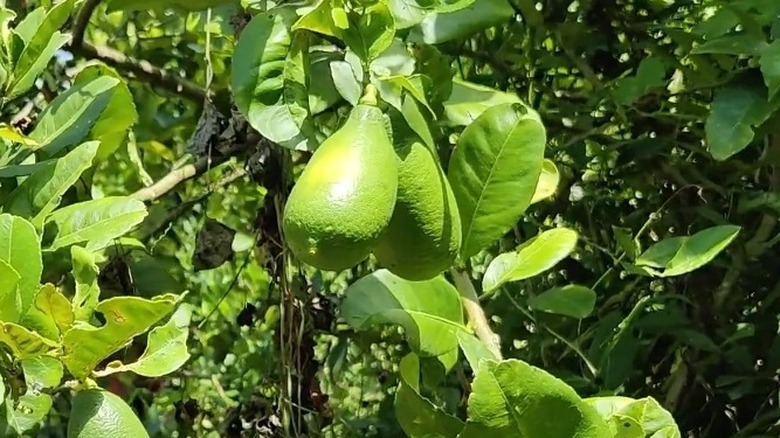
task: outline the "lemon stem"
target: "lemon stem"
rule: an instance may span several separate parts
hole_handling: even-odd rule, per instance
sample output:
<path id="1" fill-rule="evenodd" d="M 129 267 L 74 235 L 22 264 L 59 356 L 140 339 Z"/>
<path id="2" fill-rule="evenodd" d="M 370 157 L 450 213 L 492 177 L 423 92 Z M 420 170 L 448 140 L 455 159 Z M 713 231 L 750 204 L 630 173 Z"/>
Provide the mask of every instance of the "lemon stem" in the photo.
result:
<path id="1" fill-rule="evenodd" d="M 378 102 L 378 92 L 376 88 L 373 84 L 367 84 L 364 92 L 358 103 L 364 105 L 377 106 Z"/>

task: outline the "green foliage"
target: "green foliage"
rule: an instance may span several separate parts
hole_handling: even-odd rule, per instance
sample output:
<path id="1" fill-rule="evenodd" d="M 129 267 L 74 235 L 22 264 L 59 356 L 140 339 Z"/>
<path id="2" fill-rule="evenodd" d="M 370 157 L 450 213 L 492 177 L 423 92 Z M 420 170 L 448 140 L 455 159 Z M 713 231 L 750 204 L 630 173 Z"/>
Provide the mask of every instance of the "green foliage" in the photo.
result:
<path id="1" fill-rule="evenodd" d="M 0 435 L 65 437 L 79 396 L 109 389 L 138 430 L 151 436 L 468 437 L 472 436 L 585 437 L 778 436 L 776 369 L 780 368 L 777 271 L 779 163 L 778 118 L 780 6 L 766 0 L 672 1 L 377 0 L 90 2 L 3 2 L 0 20 Z M 403 281 L 372 256 L 339 273 L 306 266 L 282 226 L 290 193 L 313 163 L 310 156 L 338 131 L 370 85 L 378 89 L 378 112 L 388 115 L 387 134 L 408 125 L 434 155 L 452 189 L 464 228 L 460 255 L 436 279 Z M 340 207 L 312 185 L 305 189 L 317 219 Z M 350 215 L 329 224 L 331 232 L 345 228 Z M 339 160 L 323 173 L 345 176 Z"/>

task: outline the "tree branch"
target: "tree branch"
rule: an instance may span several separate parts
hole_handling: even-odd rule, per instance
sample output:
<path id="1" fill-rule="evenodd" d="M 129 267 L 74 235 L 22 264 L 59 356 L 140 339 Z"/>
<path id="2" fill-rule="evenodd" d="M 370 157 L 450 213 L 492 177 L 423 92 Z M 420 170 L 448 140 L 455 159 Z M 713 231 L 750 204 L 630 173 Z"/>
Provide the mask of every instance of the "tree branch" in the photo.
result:
<path id="1" fill-rule="evenodd" d="M 100 0 L 86 0 L 83 5 L 77 17 L 73 27 L 71 45 L 74 50 L 78 50 L 82 45 L 86 28 L 94 11 L 100 3 Z"/>
<path id="2" fill-rule="evenodd" d="M 161 68 L 154 66 L 147 61 L 130 57 L 113 48 L 102 46 L 95 46 L 84 40 L 79 46 L 73 46 L 72 50 L 86 57 L 98 59 L 114 67 L 131 72 L 139 78 L 147 80 L 153 84 L 194 100 L 201 101 L 207 97 L 207 90 L 195 83 Z"/>
<path id="3" fill-rule="evenodd" d="M 498 336 L 492 331 L 486 316 L 479 302 L 478 296 L 470 279 L 466 273 L 452 268 L 451 272 L 457 288 L 463 299 L 463 305 L 468 316 L 469 321 L 473 327 L 478 338 L 482 340 L 498 360 L 502 359 L 499 340 Z"/>
<path id="4" fill-rule="evenodd" d="M 237 154 L 241 151 L 246 150 L 248 146 L 259 141 L 261 137 L 258 135 L 250 133 L 246 142 L 234 144 L 225 149 L 219 156 L 213 157 L 203 157 L 193 164 L 189 164 L 177 169 L 173 170 L 165 176 L 150 186 L 143 188 L 130 195 L 134 198 L 146 202 L 152 201 L 162 196 L 170 191 L 183 182 L 204 173 L 211 168 L 218 166 Z"/>

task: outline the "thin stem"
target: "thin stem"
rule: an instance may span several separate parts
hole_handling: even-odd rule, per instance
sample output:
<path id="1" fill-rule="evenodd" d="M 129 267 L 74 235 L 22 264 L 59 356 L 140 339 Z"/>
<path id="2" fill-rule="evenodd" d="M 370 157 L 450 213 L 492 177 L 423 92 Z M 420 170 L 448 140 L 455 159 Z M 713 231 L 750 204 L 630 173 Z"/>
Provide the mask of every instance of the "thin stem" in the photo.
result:
<path id="1" fill-rule="evenodd" d="M 474 287 L 467 273 L 453 269 L 452 268 L 451 273 L 458 291 L 463 299 L 463 305 L 466 311 L 470 323 L 473 327 L 478 338 L 483 341 L 494 356 L 500 360 L 503 357 L 501 353 L 499 338 L 492 330 L 483 309 L 480 304 L 478 296 Z"/>

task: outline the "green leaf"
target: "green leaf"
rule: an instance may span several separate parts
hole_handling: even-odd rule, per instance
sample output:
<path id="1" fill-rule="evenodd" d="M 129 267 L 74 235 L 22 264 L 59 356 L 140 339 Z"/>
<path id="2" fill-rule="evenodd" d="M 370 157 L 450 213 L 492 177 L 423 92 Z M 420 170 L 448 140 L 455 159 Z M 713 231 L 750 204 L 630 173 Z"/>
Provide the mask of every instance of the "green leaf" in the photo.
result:
<path id="1" fill-rule="evenodd" d="M 30 137 L 42 146 L 43 151 L 49 156 L 54 156 L 65 147 L 82 142 L 87 136 L 91 129 L 111 100 L 114 88 L 121 83 L 118 79 L 108 76 L 102 76 L 91 81 L 73 86 L 53 100 L 42 113 L 34 130 L 30 133 Z"/>
<path id="2" fill-rule="evenodd" d="M 96 162 L 104 161 L 113 155 L 121 145 L 125 143 L 129 129 L 138 121 L 138 115 L 134 101 L 126 82 L 116 70 L 100 63 L 94 63 L 83 68 L 74 79 L 74 85 L 86 83 L 103 76 L 116 78 L 120 81 L 112 90 L 110 99 L 100 116 L 90 130 L 87 138 L 100 141 L 100 145 L 95 158 Z"/>
<path id="3" fill-rule="evenodd" d="M 151 300 L 135 297 L 126 296 L 116 297 L 100 302 L 95 310 L 105 317 L 106 323 L 99 328 L 86 323 L 77 323 L 63 335 L 63 342 L 64 354 L 61 359 L 65 365 L 74 376 L 80 379 L 86 378 L 98 363 L 123 347 L 136 336 L 143 333 L 173 311 L 177 303 L 177 295 L 165 295 L 156 297 Z"/>
<path id="4" fill-rule="evenodd" d="M 760 59 L 760 66 L 763 77 L 768 90 L 768 100 L 772 100 L 780 91 L 780 39 L 777 39 L 765 48 L 762 53 Z"/>
<path id="5" fill-rule="evenodd" d="M 50 395 L 46 394 L 31 394 L 29 392 L 19 397 L 16 403 L 6 403 L 5 407 L 6 411 L 5 414 L 7 423 L 21 436 L 29 436 L 25 433 L 38 425 L 50 411 L 53 403 Z"/>
<path id="6" fill-rule="evenodd" d="M 353 51 L 365 62 L 369 63 L 375 59 L 391 45 L 396 31 L 394 20 L 386 3 L 381 1 L 347 11 L 348 28 L 344 28 L 334 22 L 336 33 L 347 45 Z"/>
<path id="7" fill-rule="evenodd" d="M 495 438 L 535 438 L 539 437 L 552 438 L 603 438 L 611 436 L 610 429 L 594 408 L 584 402 L 573 389 L 560 380 L 540 369 L 531 366 L 519 360 L 512 359 L 499 362 L 493 361 L 483 361 L 474 380 L 468 406 L 468 423 L 459 438 L 476 438 L 489 436 Z"/>
<path id="8" fill-rule="evenodd" d="M 393 17 L 397 29 L 401 30 L 409 28 L 416 25 L 421 22 L 432 9 L 426 6 L 421 6 L 417 0 L 388 0 L 388 7 Z"/>
<path id="9" fill-rule="evenodd" d="M 334 61 L 330 63 L 331 75 L 335 86 L 341 96 L 352 105 L 357 105 L 361 95 L 362 91 L 361 85 L 357 79 L 351 65 L 345 61 Z"/>
<path id="10" fill-rule="evenodd" d="M 31 307 L 37 292 L 43 268 L 40 243 L 34 226 L 22 218 L 6 214 L 0 214 L 0 260 L 10 265 L 19 276 L 18 288 L 20 311 L 22 316 Z M 8 319 L 8 321 L 16 322 L 19 320 Z"/>
<path id="11" fill-rule="evenodd" d="M 57 358 L 45 355 L 40 355 L 27 358 L 21 361 L 22 368 L 25 376 L 25 380 L 29 390 L 39 391 L 43 388 L 53 388 L 59 385 L 63 377 L 63 365 Z"/>
<path id="12" fill-rule="evenodd" d="M 560 181 L 560 175 L 557 167 L 553 161 L 545 158 L 542 165 L 542 170 L 533 196 L 530 204 L 534 204 L 550 197 L 554 195 Z"/>
<path id="13" fill-rule="evenodd" d="M 364 4 L 354 8 L 346 7 L 343 0 L 323 0 L 298 20 L 291 29 L 295 30 L 302 29 L 341 39 L 364 63 L 369 63 L 376 58 L 392 44 L 395 33 L 395 24 L 390 10 L 384 1 L 375 2 Z"/>
<path id="14" fill-rule="evenodd" d="M 494 360 L 499 360 L 480 339 L 473 335 L 465 331 L 459 331 L 457 334 L 459 345 L 467 360 L 471 369 L 475 371 L 479 369 L 480 363 L 483 359 Z"/>
<path id="15" fill-rule="evenodd" d="M 247 119 L 250 125 L 270 140 L 287 148 L 305 150 L 310 148 L 304 124 L 308 116 L 308 98 L 305 91 L 307 87 L 306 36 L 302 34 L 294 40 L 291 36 L 291 28 L 297 16 L 291 9 L 281 8 L 255 15 L 242 32 L 234 51 L 231 78 L 231 85 L 237 107 Z"/>
<path id="16" fill-rule="evenodd" d="M 33 356 L 46 353 L 60 346 L 55 342 L 45 338 L 34 332 L 17 324 L 9 322 L 0 322 L 0 342 L 8 346 L 13 354 L 19 359 L 24 359 Z"/>
<path id="17" fill-rule="evenodd" d="M 491 108 L 482 113 L 477 120 L 464 130 L 450 159 L 448 175 L 460 212 L 463 231 L 463 241 L 461 256 L 465 259 L 475 254 L 499 238 L 515 224 L 530 204 L 542 169 L 546 139 L 545 130 L 536 113 L 519 104 L 502 104 Z"/>
<path id="18" fill-rule="evenodd" d="M 531 309 L 582 319 L 590 315 L 594 309 L 597 297 L 595 292 L 588 287 L 577 285 L 567 285 L 567 286 L 552 288 L 538 295 L 528 298 L 528 304 Z"/>
<path id="19" fill-rule="evenodd" d="M 343 0 L 320 0 L 317 5 L 307 10 L 293 25 L 291 30 L 306 30 L 328 36 L 338 38 L 337 30 L 333 18 L 333 14 L 334 8 L 338 8 L 343 9 Z"/>
<path id="20" fill-rule="evenodd" d="M 52 318 L 61 334 L 65 332 L 72 326 L 75 319 L 73 311 L 70 301 L 57 289 L 52 284 L 46 284 L 40 288 L 35 300 L 36 307 L 44 313 Z"/>
<path id="21" fill-rule="evenodd" d="M 0 260 L 0 321 L 18 322 L 22 313 L 22 304 L 18 285 L 20 276 L 13 267 L 3 260 Z"/>
<path id="22" fill-rule="evenodd" d="M 624 78 L 620 81 L 616 91 L 617 100 L 624 105 L 630 105 L 643 96 L 649 91 L 655 88 L 661 87 L 665 84 L 666 66 L 661 60 L 655 57 L 647 57 L 642 60 L 638 68 L 635 76 Z"/>
<path id="23" fill-rule="evenodd" d="M 609 396 L 605 397 L 593 397 L 583 400 L 594 407 L 606 421 L 615 419 L 620 420 L 629 419 L 640 426 L 642 432 L 641 437 L 666 438 L 680 438 L 681 434 L 671 414 L 658 404 L 656 400 L 650 397 L 637 400 L 631 398 L 618 396 Z"/>
<path id="24" fill-rule="evenodd" d="M 53 6 L 44 16 L 39 13 L 40 22 L 38 18 L 26 20 L 18 26 L 16 30 L 25 42 L 25 46 L 14 65 L 13 72 L 14 79 L 9 89 L 7 97 L 12 98 L 22 94 L 32 86 L 38 76 L 46 67 L 56 52 L 70 39 L 70 35 L 60 33 L 58 29 L 67 21 L 74 4 L 74 0 L 65 0 Z"/>
<path id="25" fill-rule="evenodd" d="M 482 113 L 488 109 L 501 104 L 510 103 L 522 103 L 516 95 L 496 90 L 495 89 L 453 78 L 452 81 L 452 90 L 450 96 L 444 103 L 444 121 L 451 126 L 468 126 L 478 118 Z"/>
<path id="26" fill-rule="evenodd" d="M 639 244 L 634 238 L 630 229 L 619 227 L 613 225 L 612 227 L 618 248 L 624 252 L 630 260 L 635 260 L 641 251 Z"/>
<path id="27" fill-rule="evenodd" d="M 662 240 L 652 246 L 635 261 L 638 266 L 646 266 L 652 268 L 665 269 L 661 272 L 649 271 L 652 275 L 667 277 L 682 275 L 698 269 L 711 261 L 731 243 L 740 231 L 742 227 L 731 225 L 723 225 L 709 228 L 701 231 L 691 236 L 680 236 Z"/>
<path id="28" fill-rule="evenodd" d="M 396 417 L 401 427 L 409 438 L 456 438 L 465 425 L 461 420 L 447 413 L 419 393 L 420 358 L 412 352 L 403 358 L 399 364 L 400 382 L 395 398 L 395 407 Z"/>
<path id="29" fill-rule="evenodd" d="M 440 276 L 430 280 L 419 282 L 406 281 L 383 269 L 365 276 L 348 287 L 340 309 L 340 314 L 355 330 L 363 330 L 371 326 L 382 324 L 397 324 L 403 327 L 407 338 L 413 350 L 423 356 L 437 356 L 448 352 L 457 347 L 456 332 L 464 328 L 460 296 L 453 286 Z"/>
<path id="30" fill-rule="evenodd" d="M 422 42 L 428 44 L 437 44 L 456 39 L 467 37 L 499 24 L 507 22 L 514 14 L 514 10 L 507 0 L 477 0 L 467 7 L 453 12 L 433 13 L 428 15 L 418 24 L 412 28 L 409 38 L 411 42 Z"/>
<path id="31" fill-rule="evenodd" d="M 78 146 L 62 158 L 48 162 L 47 165 L 37 170 L 13 191 L 8 199 L 4 204 L 8 212 L 31 220 L 34 226 L 41 229 L 45 217 L 55 209 L 59 204 L 61 196 L 74 184 L 85 170 L 90 167 L 99 147 L 99 142 L 87 142 Z"/>
<path id="32" fill-rule="evenodd" d="M 690 54 L 711 54 L 734 55 L 756 56 L 760 55 L 767 45 L 765 40 L 752 33 L 743 33 L 745 34 L 728 35 L 713 39 L 702 44 L 692 49 Z"/>
<path id="33" fill-rule="evenodd" d="M 125 372 L 130 371 L 146 377 L 159 377 L 170 373 L 178 369 L 185 364 L 190 357 L 186 344 L 189 331 L 189 326 L 191 315 L 191 310 L 187 305 L 181 305 L 165 325 L 155 328 L 149 333 L 147 345 L 145 351 L 137 361 L 126 365 L 119 361 L 114 361 L 108 364 L 105 370 L 95 372 L 95 376 L 103 376 L 119 372 Z"/>
<path id="34" fill-rule="evenodd" d="M 41 390 L 58 386 L 63 376 L 63 367 L 61 362 L 55 357 L 44 355 L 38 355 L 22 359 L 21 363 L 27 389 L 25 394 L 20 397 L 17 404 L 8 403 L 6 407 L 6 420 L 17 433 L 22 434 L 39 425 L 40 421 L 48 414 L 52 406 L 52 398 L 49 394 L 41 393 Z"/>
<path id="35" fill-rule="evenodd" d="M 697 269 L 711 261 L 733 241 L 741 230 L 741 227 L 732 225 L 724 225 L 712 227 L 696 233 L 685 240 L 685 241 L 672 259 L 667 264 L 664 273 L 665 277 L 681 275 Z"/>
<path id="36" fill-rule="evenodd" d="M 484 275 L 482 285 L 484 292 L 491 292 L 507 282 L 519 281 L 538 275 L 552 268 L 571 253 L 575 249 L 578 238 L 578 234 L 573 230 L 566 228 L 556 228 L 543 232 L 521 245 L 517 251 L 501 254 L 490 263 Z"/>
<path id="37" fill-rule="evenodd" d="M 51 251 L 77 244 L 85 244 L 86 249 L 91 250 L 102 249 L 114 239 L 125 234 L 143 221 L 147 214 L 146 208 L 143 202 L 129 197 L 108 197 L 70 205 L 57 210 L 48 217 L 45 226 L 47 236 L 50 228 L 56 233 L 54 238 L 45 250 Z"/>
<path id="38" fill-rule="evenodd" d="M 72 301 L 72 306 L 75 319 L 81 321 L 89 321 L 98 303 L 100 292 L 98 282 L 99 270 L 93 253 L 79 246 L 71 246 L 72 273 L 74 278 L 76 291 Z"/>
<path id="39" fill-rule="evenodd" d="M 772 113 L 772 107 L 767 101 L 765 90 L 761 88 L 744 84 L 733 84 L 718 90 L 712 103 L 710 113 L 706 121 L 705 128 L 706 137 L 711 155 L 717 160 L 722 161 L 741 151 L 753 141 L 755 133 L 753 128 L 759 126 L 769 118 Z"/>
<path id="40" fill-rule="evenodd" d="M 232 3 L 228 0 L 166 0 L 162 1 L 156 0 L 109 0 L 106 10 L 107 13 L 117 11 L 129 11 L 164 10 L 169 9 L 177 11 L 193 12 L 206 10 L 210 8 L 214 8 Z"/>

